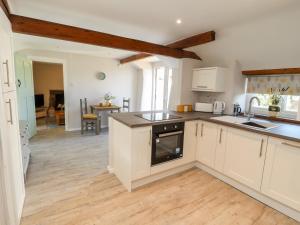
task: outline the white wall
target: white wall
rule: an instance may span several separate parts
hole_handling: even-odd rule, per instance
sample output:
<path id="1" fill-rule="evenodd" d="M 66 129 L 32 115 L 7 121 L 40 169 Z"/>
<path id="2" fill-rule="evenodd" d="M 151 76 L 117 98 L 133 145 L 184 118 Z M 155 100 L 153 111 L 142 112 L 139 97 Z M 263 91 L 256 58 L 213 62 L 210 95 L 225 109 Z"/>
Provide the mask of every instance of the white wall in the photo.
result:
<path id="1" fill-rule="evenodd" d="M 300 44 L 299 46 L 300 34 L 299 24 L 300 18 L 300 8 L 289 9 L 263 18 L 257 18 L 251 22 L 245 23 L 232 27 L 225 28 L 220 30 L 216 30 L 216 41 L 188 49 L 199 54 L 203 59 L 203 67 L 212 66 L 219 66 L 228 67 L 230 70 L 227 81 L 225 94 L 220 94 L 198 93 L 198 100 L 205 101 L 217 99 L 225 100 L 228 106 L 237 101 L 244 106 L 244 99 L 243 95 L 244 89 L 245 79 L 239 71 L 249 69 L 258 69 L 277 68 L 296 67 L 300 67 Z"/>
<path id="2" fill-rule="evenodd" d="M 201 67 L 202 63 L 202 62 L 198 60 L 188 59 L 182 59 L 181 62 L 181 87 L 180 104 L 192 104 L 196 102 L 197 98 L 197 93 L 191 91 L 192 87 L 193 71 L 194 67 L 195 68 Z"/>
<path id="3" fill-rule="evenodd" d="M 123 97 L 129 97 L 131 100 L 131 111 L 135 110 L 136 104 L 137 80 L 138 70 L 133 66 L 128 64 L 120 66 L 118 61 L 113 59 L 103 58 L 85 55 L 35 50 L 24 50 L 21 52 L 32 58 L 36 59 L 40 57 L 40 59 L 46 58 L 53 59 L 61 59 L 65 61 L 66 71 L 66 79 L 67 85 L 65 85 L 65 96 L 68 109 L 68 125 L 67 130 L 75 130 L 80 128 L 80 114 L 79 99 L 86 97 L 88 100 L 88 104 L 96 104 L 102 101 L 105 93 L 110 92 L 116 97 L 113 103 L 122 106 Z M 104 72 L 107 76 L 105 80 L 97 80 L 95 76 L 97 72 Z M 107 116 L 105 113 L 103 116 L 102 126 L 107 126 Z"/>

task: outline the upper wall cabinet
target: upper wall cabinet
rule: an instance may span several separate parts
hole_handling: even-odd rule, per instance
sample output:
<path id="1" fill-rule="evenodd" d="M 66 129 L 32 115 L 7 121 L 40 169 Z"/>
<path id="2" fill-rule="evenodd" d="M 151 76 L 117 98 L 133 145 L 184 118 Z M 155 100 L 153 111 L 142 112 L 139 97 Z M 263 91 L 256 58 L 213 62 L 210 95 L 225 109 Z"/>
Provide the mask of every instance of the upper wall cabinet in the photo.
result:
<path id="1" fill-rule="evenodd" d="M 0 28 L 0 41 L 1 45 L 0 52 L 0 76 L 1 84 L 3 88 L 3 91 L 6 92 L 16 90 L 13 61 L 12 52 L 11 35 L 4 30 Z"/>
<path id="2" fill-rule="evenodd" d="M 195 91 L 218 92 L 224 92 L 225 90 L 225 76 L 227 72 L 227 68 L 215 67 L 210 67 L 208 68 L 197 68 L 193 70 L 193 75 L 192 90 Z"/>

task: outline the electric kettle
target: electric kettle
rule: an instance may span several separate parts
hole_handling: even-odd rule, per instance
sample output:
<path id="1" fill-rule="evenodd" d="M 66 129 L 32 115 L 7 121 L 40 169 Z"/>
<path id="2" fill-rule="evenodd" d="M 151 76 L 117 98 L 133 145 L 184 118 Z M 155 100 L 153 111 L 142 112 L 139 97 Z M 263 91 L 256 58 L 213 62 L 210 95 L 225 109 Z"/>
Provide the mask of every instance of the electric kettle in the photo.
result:
<path id="1" fill-rule="evenodd" d="M 225 102 L 221 101 L 215 101 L 213 104 L 213 114 L 223 114 L 225 109 Z"/>

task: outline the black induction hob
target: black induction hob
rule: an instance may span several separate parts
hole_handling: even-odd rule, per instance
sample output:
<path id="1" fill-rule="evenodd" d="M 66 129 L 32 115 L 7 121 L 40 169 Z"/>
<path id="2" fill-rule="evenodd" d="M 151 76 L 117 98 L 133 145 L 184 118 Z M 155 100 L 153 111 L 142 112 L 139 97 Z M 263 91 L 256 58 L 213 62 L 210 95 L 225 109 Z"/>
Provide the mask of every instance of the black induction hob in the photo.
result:
<path id="1" fill-rule="evenodd" d="M 162 121 L 167 120 L 180 119 L 181 117 L 170 114 L 168 113 L 158 112 L 156 113 L 148 113 L 138 114 L 135 116 L 151 121 Z"/>

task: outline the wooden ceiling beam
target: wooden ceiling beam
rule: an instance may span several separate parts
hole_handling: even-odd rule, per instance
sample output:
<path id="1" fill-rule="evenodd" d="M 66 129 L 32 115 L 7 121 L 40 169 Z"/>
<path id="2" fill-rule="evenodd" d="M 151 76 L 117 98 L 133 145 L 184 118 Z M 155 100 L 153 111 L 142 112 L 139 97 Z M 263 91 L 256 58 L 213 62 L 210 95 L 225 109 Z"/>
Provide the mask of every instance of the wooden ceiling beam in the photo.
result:
<path id="1" fill-rule="evenodd" d="M 177 58 L 189 58 L 196 59 L 200 60 L 200 57 L 193 52 L 178 49 L 174 49 L 169 47 L 147 42 L 123 37 L 100 32 L 67 25 L 52 22 L 30 18 L 11 14 L 10 16 L 12 27 L 13 32 L 31 35 L 51 38 L 82 43 L 119 49 L 131 51 L 142 52 L 144 53 L 162 55 Z"/>
<path id="2" fill-rule="evenodd" d="M 207 43 L 215 40 L 215 33 L 214 31 L 211 31 L 203 33 L 187 38 L 183 39 L 167 45 L 166 46 L 171 48 L 178 49 L 182 49 L 191 47 Z M 123 64 L 138 60 L 146 58 L 151 56 L 153 55 L 149 54 L 140 53 L 135 55 L 134 55 L 124 58 L 120 60 L 120 63 Z"/>
<path id="3" fill-rule="evenodd" d="M 10 10 L 8 4 L 6 0 L 0 0 L 0 6 L 6 15 L 8 19 L 10 15 Z"/>
<path id="4" fill-rule="evenodd" d="M 242 71 L 243 76 L 244 75 L 251 76 L 268 75 L 272 75 L 289 74 L 300 74 L 300 68 L 281 68 L 279 69 L 272 69 L 254 70 L 248 70 Z"/>
<path id="5" fill-rule="evenodd" d="M 183 39 L 170 44 L 166 45 L 168 47 L 180 49 L 183 49 L 199 45 L 214 41 L 215 39 L 215 33 L 214 31 L 211 31 L 207 32 L 199 34 Z"/>

